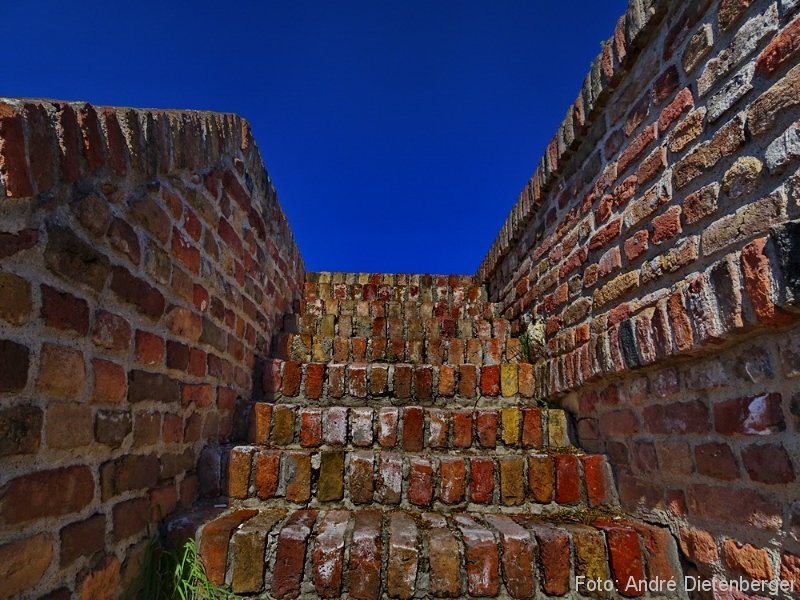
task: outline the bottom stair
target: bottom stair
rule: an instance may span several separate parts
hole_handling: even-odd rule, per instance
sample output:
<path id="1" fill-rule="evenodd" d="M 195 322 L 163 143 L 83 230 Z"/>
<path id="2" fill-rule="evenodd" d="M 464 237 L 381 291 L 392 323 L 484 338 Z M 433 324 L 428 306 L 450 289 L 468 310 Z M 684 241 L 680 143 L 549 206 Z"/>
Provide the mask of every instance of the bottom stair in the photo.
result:
<path id="1" fill-rule="evenodd" d="M 269 508 L 200 507 L 167 523 L 167 538 L 176 543 L 194 536 L 209 579 L 217 585 L 225 585 L 238 595 L 261 598 L 352 598 L 363 600 L 386 598 L 544 598 L 685 597 L 674 538 L 665 528 L 595 511 L 566 511 L 548 516 L 504 512 L 438 513 L 395 510 L 328 510 Z"/>

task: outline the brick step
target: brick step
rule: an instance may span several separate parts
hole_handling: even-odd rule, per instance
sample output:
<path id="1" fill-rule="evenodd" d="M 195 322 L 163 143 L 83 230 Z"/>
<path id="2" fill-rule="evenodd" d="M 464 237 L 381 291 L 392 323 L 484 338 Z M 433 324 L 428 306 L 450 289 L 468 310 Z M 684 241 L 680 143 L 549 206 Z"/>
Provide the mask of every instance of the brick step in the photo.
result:
<path id="1" fill-rule="evenodd" d="M 270 399 L 294 401 L 290 399 L 338 401 L 347 398 L 355 401 L 374 400 L 382 403 L 397 401 L 402 404 L 411 401 L 422 403 L 439 403 L 463 400 L 473 404 L 480 404 L 482 400 L 489 400 L 495 405 L 500 398 L 521 398 L 524 404 L 536 395 L 535 366 L 529 363 L 505 363 L 479 366 L 468 364 L 444 365 L 396 363 L 329 363 L 270 359 L 264 364 L 263 389 Z"/>
<path id="2" fill-rule="evenodd" d="M 350 298 L 363 296 L 403 300 L 430 296 L 435 299 L 454 297 L 470 301 L 486 300 L 488 295 L 485 287 L 476 277 L 469 275 L 392 274 L 378 273 L 325 272 L 306 272 L 304 292 L 306 296 L 311 298 L 345 294 Z"/>
<path id="3" fill-rule="evenodd" d="M 365 450 L 271 449 L 255 446 L 235 446 L 221 449 L 220 465 L 226 465 L 219 487 L 228 497 L 238 499 L 257 498 L 263 500 L 279 498 L 291 503 L 317 507 L 338 503 L 349 506 L 373 503 L 409 507 L 434 507 L 438 510 L 480 510 L 480 506 L 501 505 L 539 513 L 553 511 L 565 506 L 596 508 L 615 505 L 614 487 L 604 455 L 565 453 L 488 453 L 484 451 L 463 452 L 456 455 L 436 452 L 416 453 Z"/>
<path id="4" fill-rule="evenodd" d="M 682 588 L 676 543 L 667 529 L 645 523 L 602 515 L 582 516 L 579 522 L 572 513 L 547 517 L 526 514 L 468 513 L 443 514 L 418 511 L 330 510 L 265 508 L 257 509 L 200 509 L 169 524 L 167 535 L 176 542 L 188 536 L 197 536 L 200 554 L 211 582 L 228 587 L 235 593 L 275 599 L 302 598 L 350 598 L 370 600 L 381 598 L 453 598 L 486 597 L 515 598 L 652 597 L 645 587 L 629 587 L 632 581 L 675 581 Z M 585 580 L 613 581 L 618 591 L 598 594 L 585 587 Z M 686 597 L 681 591 L 652 595 L 656 597 Z"/>
<path id="5" fill-rule="evenodd" d="M 257 403 L 252 406 L 250 414 L 249 441 L 254 444 L 296 448 L 333 447 L 396 449 L 413 452 L 425 449 L 462 451 L 469 448 L 484 449 L 555 449 L 571 447 L 569 421 L 565 412 L 560 409 L 512 406 L 503 408 L 447 408 L 412 406 L 401 407 L 335 406 L 308 406 L 296 404 L 279 404 Z"/>
<path id="6" fill-rule="evenodd" d="M 490 365 L 505 362 L 524 362 L 524 353 L 521 342 L 515 338 L 506 339 L 494 338 L 483 339 L 474 337 L 466 339 L 458 338 L 416 339 L 412 338 L 360 337 L 334 337 L 283 332 L 277 335 L 272 348 L 273 356 L 285 360 L 296 360 L 306 362 L 371 362 L 427 364 L 459 364 Z"/>
<path id="7" fill-rule="evenodd" d="M 377 313 L 382 314 L 388 312 L 382 308 L 370 306 L 368 315 L 330 314 L 309 304 L 305 313 L 299 314 L 292 313 L 283 318 L 283 332 L 326 337 L 355 337 L 421 340 L 450 339 L 473 339 L 488 340 L 494 338 L 502 340 L 508 339 L 511 326 L 507 320 L 496 317 L 491 319 L 468 317 L 453 319 L 446 316 L 422 314 L 414 307 L 405 307 L 397 311 L 389 309 L 388 314 L 397 313 L 397 316 L 373 316 Z"/>

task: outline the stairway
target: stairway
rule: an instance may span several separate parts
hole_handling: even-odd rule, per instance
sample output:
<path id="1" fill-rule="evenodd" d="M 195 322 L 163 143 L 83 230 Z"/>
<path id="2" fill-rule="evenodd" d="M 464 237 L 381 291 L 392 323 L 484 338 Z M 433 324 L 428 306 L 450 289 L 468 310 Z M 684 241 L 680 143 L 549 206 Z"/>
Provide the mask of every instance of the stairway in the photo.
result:
<path id="1" fill-rule="evenodd" d="M 534 398 L 534 368 L 525 361 L 524 346 L 473 277 L 396 276 L 320 273 L 307 275 L 303 297 L 286 319 L 262 378 L 266 401 L 254 403 L 240 427 L 249 438 L 233 445 L 205 450 L 198 469 L 209 502 L 167 522 L 167 534 L 172 540 L 195 536 L 209 579 L 241 595 L 263 598 L 433 598 L 650 597 L 642 582 L 679 580 L 676 544 L 668 530 L 629 518 L 618 508 L 612 473 L 603 455 L 584 453 L 573 444 L 567 413 L 539 405 Z"/>

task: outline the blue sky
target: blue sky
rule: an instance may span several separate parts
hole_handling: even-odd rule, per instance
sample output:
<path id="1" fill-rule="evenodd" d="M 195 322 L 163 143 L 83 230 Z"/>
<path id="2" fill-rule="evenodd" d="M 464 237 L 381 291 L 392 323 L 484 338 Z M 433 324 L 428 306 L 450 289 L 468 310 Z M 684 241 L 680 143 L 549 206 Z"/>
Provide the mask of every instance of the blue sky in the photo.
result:
<path id="1" fill-rule="evenodd" d="M 3 3 L 4 61 L 0 95 L 85 100 L 97 104 L 214 110 L 239 113 L 250 121 L 309 270 L 474 273 L 577 92 L 592 60 L 626 8 L 626 0 L 545 2 L 530 0 L 265 0 L 261 2 L 113 2 L 32 1 Z"/>

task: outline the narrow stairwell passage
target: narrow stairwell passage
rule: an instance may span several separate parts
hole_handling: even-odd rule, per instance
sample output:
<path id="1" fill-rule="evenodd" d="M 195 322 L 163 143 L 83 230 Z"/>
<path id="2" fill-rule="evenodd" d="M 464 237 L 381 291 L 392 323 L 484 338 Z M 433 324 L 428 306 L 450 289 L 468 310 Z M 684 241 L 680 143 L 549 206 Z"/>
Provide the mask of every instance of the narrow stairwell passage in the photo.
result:
<path id="1" fill-rule="evenodd" d="M 646 591 L 647 581 L 682 582 L 675 541 L 667 529 L 627 517 L 618 506 L 613 476 L 604 455 L 586 453 L 574 445 L 568 413 L 536 401 L 534 372 L 521 337 L 515 336 L 482 287 L 469 277 L 395 276 L 320 273 L 307 275 L 304 295 L 275 341 L 275 357 L 263 368 L 263 399 L 251 404 L 236 427 L 246 438 L 233 445 L 205 448 L 198 470 L 207 502 L 167 523 L 167 534 L 173 541 L 195 536 L 210 580 L 240 595 L 264 598 L 499 598 L 659 596 Z"/>

